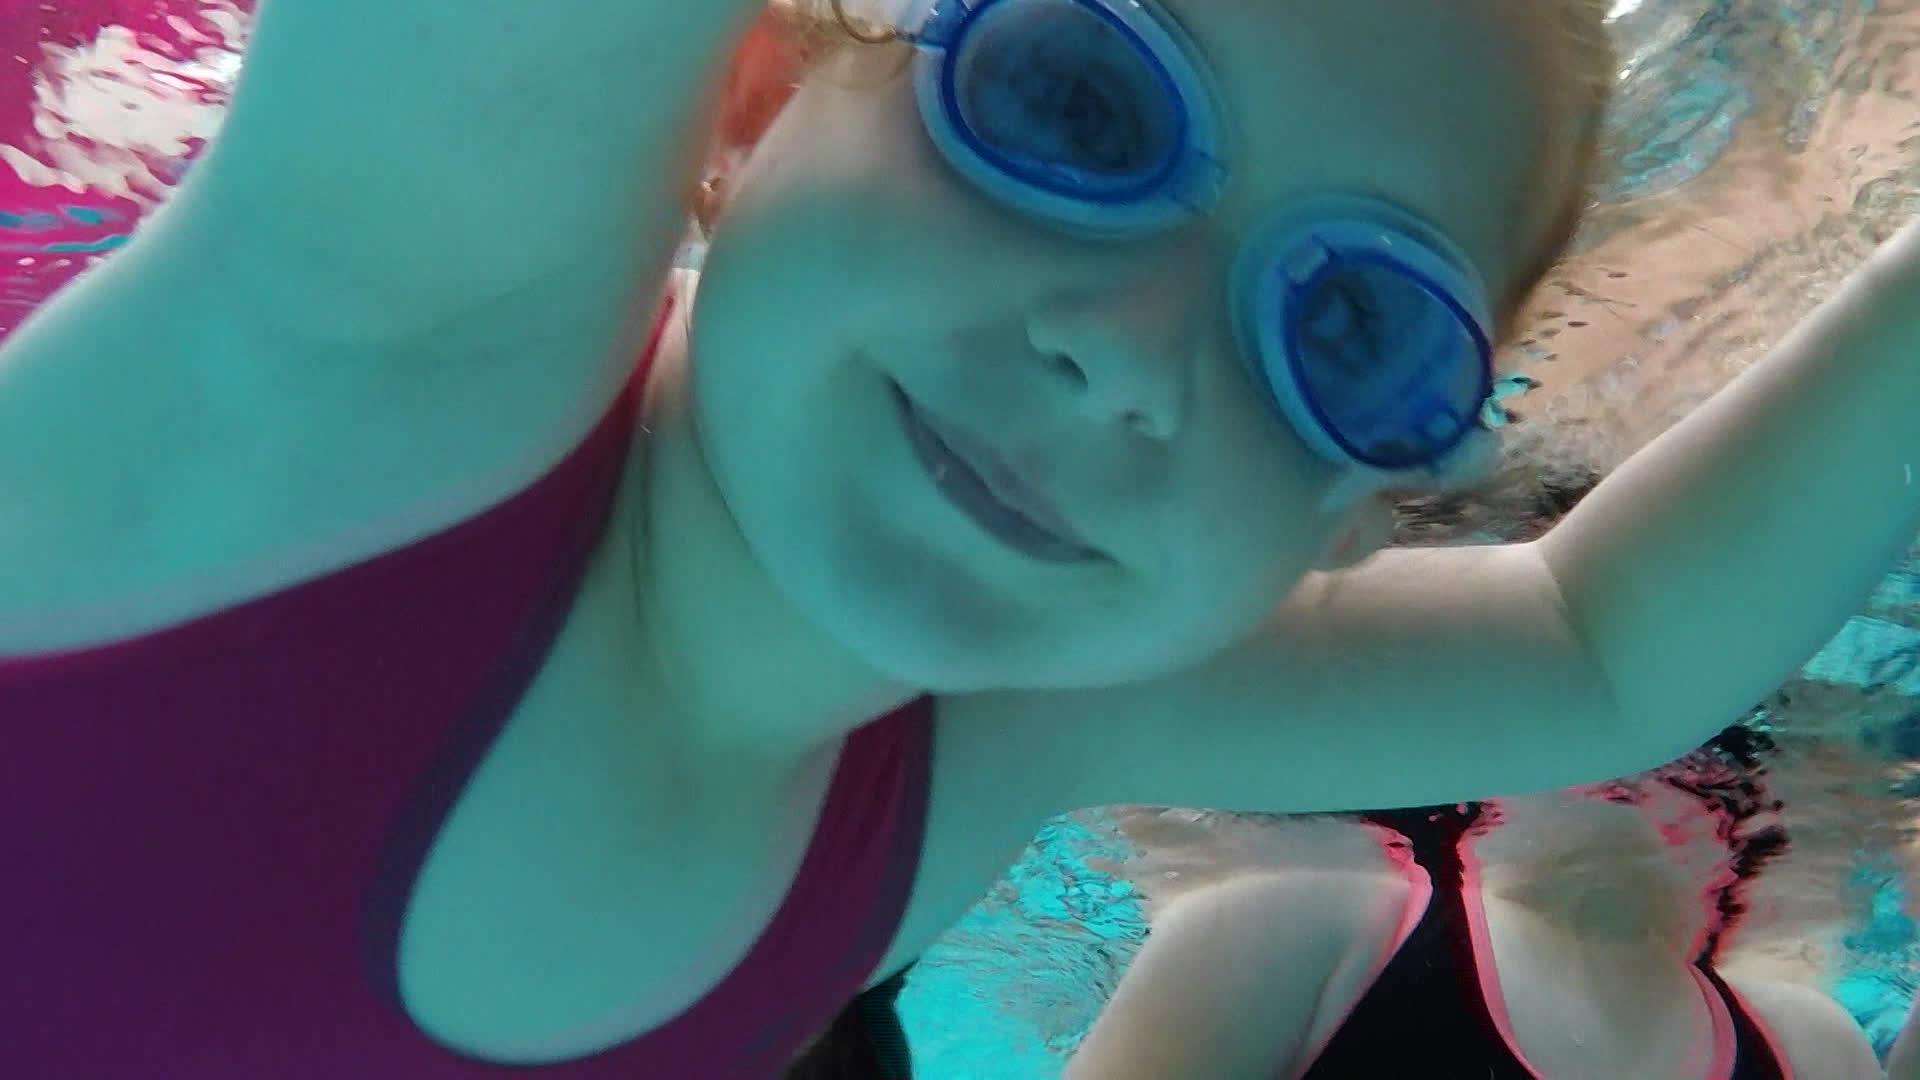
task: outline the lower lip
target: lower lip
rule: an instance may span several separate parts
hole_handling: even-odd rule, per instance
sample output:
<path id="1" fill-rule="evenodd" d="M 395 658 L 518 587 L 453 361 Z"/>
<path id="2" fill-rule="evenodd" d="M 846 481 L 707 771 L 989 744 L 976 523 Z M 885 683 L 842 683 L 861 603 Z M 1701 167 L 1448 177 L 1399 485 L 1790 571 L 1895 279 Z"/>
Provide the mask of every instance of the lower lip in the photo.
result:
<path id="1" fill-rule="evenodd" d="M 908 439 L 920 464 L 940 493 L 990 536 L 1018 552 L 1043 562 L 1062 564 L 1086 563 L 1102 557 L 1099 553 L 1049 532 L 995 497 L 987 484 L 924 423 L 908 398 L 895 386 L 893 392 Z"/>

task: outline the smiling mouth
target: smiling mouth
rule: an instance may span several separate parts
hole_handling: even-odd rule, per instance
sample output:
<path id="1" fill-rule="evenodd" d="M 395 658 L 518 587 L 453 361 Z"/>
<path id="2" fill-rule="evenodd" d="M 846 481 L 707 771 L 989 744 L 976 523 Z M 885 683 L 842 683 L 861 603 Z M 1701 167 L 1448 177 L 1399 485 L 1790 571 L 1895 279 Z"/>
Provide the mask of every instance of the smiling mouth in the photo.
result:
<path id="1" fill-rule="evenodd" d="M 972 462 L 954 449 L 954 444 L 969 446 L 964 437 L 941 428 L 936 420 L 919 410 L 899 386 L 890 384 L 908 439 L 921 466 L 939 492 L 985 532 L 1008 547 L 1040 561 L 1059 564 L 1076 564 L 1106 559 L 1105 555 L 1084 542 L 1045 502 L 984 451 L 975 447 Z"/>

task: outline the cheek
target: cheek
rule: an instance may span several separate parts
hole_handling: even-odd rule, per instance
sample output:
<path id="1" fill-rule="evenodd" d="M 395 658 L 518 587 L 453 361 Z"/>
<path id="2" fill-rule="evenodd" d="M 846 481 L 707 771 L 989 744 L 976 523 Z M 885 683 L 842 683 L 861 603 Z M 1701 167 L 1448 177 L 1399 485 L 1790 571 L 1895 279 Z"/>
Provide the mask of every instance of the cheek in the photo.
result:
<path id="1" fill-rule="evenodd" d="M 752 187 L 739 189 L 711 244 L 707 273 L 728 272 L 730 292 L 754 293 L 755 308 L 740 307 L 733 315 L 798 328 L 831 323 L 840 346 L 917 355 L 931 336 L 941 338 L 971 326 L 1003 324 L 1034 296 L 1040 276 L 1031 234 L 982 215 L 941 176 L 914 176 L 911 171 L 825 174 L 801 162 L 782 162 L 756 174 Z"/>
<path id="2" fill-rule="evenodd" d="M 1169 531 L 1164 572 L 1154 584 L 1167 604 L 1176 605 L 1216 647 L 1231 644 L 1253 631 L 1269 617 L 1313 565 L 1320 537 L 1306 522 L 1306 499 L 1280 486 L 1220 484 L 1207 499 L 1177 500 L 1173 512 L 1178 519 Z"/>
<path id="3" fill-rule="evenodd" d="M 1320 508 L 1332 474 L 1260 404 L 1254 391 L 1232 378 L 1222 378 L 1215 392 L 1205 396 L 1194 422 L 1207 425 L 1195 433 L 1196 448 L 1172 499 L 1183 539 L 1190 545 L 1188 562 L 1198 563 L 1232 582 L 1227 587 L 1258 595 L 1261 603 L 1277 602 L 1313 564 L 1344 521 Z"/>
<path id="4" fill-rule="evenodd" d="M 864 205 L 874 200 L 905 207 L 938 206 L 950 198 L 947 167 L 923 134 L 912 91 L 903 80 L 871 88 L 842 88 L 824 84 L 817 77 L 794 96 L 738 171 L 735 188 L 742 198 L 784 198 L 797 192 Z"/>

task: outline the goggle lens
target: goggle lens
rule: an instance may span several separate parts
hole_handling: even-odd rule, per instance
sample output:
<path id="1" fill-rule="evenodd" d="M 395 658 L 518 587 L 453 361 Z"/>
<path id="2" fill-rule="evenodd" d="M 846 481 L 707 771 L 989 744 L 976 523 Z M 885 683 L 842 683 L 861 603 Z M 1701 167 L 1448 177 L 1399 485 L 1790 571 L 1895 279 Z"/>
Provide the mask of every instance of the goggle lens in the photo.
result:
<path id="1" fill-rule="evenodd" d="M 1098 9 L 1078 0 L 1022 0 L 982 8 L 949 59 L 948 80 L 960 123 L 996 165 L 1028 183 L 1064 194 L 1108 200 L 1156 183 L 1178 159 L 1183 127 L 1180 95 L 1138 37 Z"/>
<path id="2" fill-rule="evenodd" d="M 1284 321 L 1289 365 L 1310 409 L 1328 434 L 1356 459 L 1381 469 L 1403 469 L 1436 461 L 1454 448 L 1477 422 L 1488 394 L 1487 347 L 1471 318 L 1442 291 L 1391 260 L 1332 254 L 1314 274 L 1288 291 L 1282 311 L 1269 314 Z"/>

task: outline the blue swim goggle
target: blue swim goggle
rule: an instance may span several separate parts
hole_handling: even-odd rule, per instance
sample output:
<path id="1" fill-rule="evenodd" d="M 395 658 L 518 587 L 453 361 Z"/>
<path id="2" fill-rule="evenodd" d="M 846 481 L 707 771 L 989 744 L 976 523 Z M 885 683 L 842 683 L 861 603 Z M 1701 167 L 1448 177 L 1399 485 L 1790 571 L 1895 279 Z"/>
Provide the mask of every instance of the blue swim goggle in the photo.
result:
<path id="1" fill-rule="evenodd" d="M 1130 239 L 1169 229 L 1210 212 L 1226 187 L 1225 138 L 1213 85 L 1193 44 L 1172 20 L 1140 0 L 922 0 L 922 19 L 901 37 L 918 49 L 913 77 L 925 131 L 953 169 L 980 192 L 1008 209 L 1071 234 L 1103 239 Z M 1493 392 L 1490 304 L 1481 278 L 1458 247 L 1410 213 L 1373 198 L 1337 194 L 1300 201 L 1256 231 L 1235 263 L 1231 292 L 1236 332 L 1255 381 L 1311 448 L 1334 463 L 1391 471 L 1438 466 L 1479 427 Z"/>

